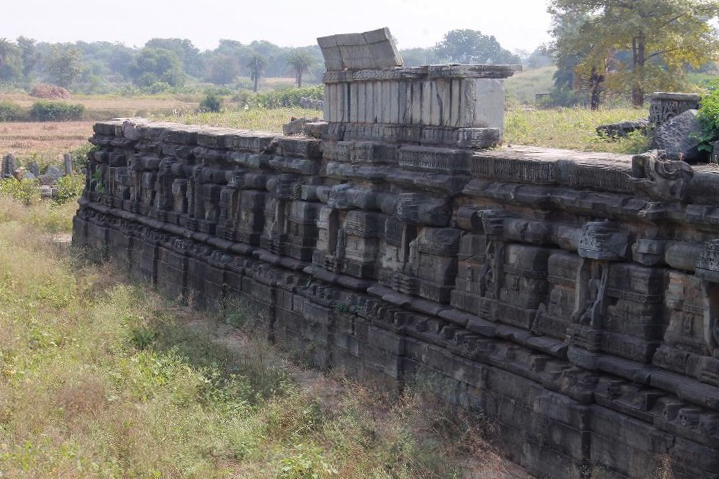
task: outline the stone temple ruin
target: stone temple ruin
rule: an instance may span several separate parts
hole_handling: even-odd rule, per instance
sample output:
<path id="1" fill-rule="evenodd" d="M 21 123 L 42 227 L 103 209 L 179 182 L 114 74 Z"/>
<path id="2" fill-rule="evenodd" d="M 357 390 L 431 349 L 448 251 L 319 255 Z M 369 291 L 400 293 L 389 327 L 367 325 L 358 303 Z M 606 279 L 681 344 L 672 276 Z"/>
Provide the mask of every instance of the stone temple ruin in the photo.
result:
<path id="1" fill-rule="evenodd" d="M 272 338 L 281 345 L 304 352 L 318 368 L 337 368 L 399 388 L 420 373 L 451 403 L 477 410 L 499 425 L 496 441 L 511 458 L 539 477 L 645 478 L 668 458 L 676 478 L 719 478 L 719 204 L 719 172 L 670 160 L 655 152 L 635 157 L 518 147 L 485 149 L 502 139 L 503 79 L 514 72 L 509 66 L 451 65 L 403 68 L 387 30 L 356 35 L 340 35 L 319 39 L 327 63 L 325 121 L 320 139 L 132 120 L 115 120 L 96 124 L 85 193 L 74 221 L 74 244 L 99 250 L 171 297 L 192 295 L 202 306 L 239 299 L 263 314 Z"/>

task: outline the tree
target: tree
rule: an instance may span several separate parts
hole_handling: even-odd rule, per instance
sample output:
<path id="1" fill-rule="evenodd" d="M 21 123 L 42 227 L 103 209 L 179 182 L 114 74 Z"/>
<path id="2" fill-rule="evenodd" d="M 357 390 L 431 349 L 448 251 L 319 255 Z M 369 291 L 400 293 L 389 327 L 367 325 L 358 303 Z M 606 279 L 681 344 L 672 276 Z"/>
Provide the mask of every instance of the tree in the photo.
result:
<path id="1" fill-rule="evenodd" d="M 586 15 L 588 19 L 583 22 L 571 41 L 576 51 L 586 51 L 576 68 L 589 79 L 593 71 L 600 76 L 607 69 L 606 80 L 608 87 L 620 91 L 630 91 L 634 106 L 643 106 L 645 92 L 654 89 L 680 88 L 686 84 L 686 67 L 698 67 L 715 58 L 719 49 L 719 45 L 714 28 L 709 24 L 709 20 L 719 15 L 719 0 L 551 0 L 550 13 Z M 623 59 L 621 52 L 629 52 Z"/>
<path id="2" fill-rule="evenodd" d="M 315 63 L 315 59 L 306 52 L 301 50 L 295 49 L 289 54 L 287 62 L 293 71 L 296 79 L 297 87 L 301 89 L 303 74 L 307 72 L 311 66 Z"/>
<path id="3" fill-rule="evenodd" d="M 12 43 L 5 38 L 0 38 L 0 80 L 1 80 L 10 75 L 6 73 L 6 69 L 10 64 L 12 59 L 16 58 L 18 55 L 18 51 L 17 46 Z"/>
<path id="4" fill-rule="evenodd" d="M 238 61 L 235 57 L 223 54 L 213 56 L 208 63 L 208 75 L 207 77 L 210 82 L 217 84 L 226 85 L 233 82 L 239 74 L 239 66 Z"/>
<path id="5" fill-rule="evenodd" d="M 267 62 L 259 53 L 253 53 L 247 65 L 250 73 L 250 77 L 253 82 L 253 91 L 256 92 L 258 91 L 258 86 L 259 80 L 263 73 Z"/>
<path id="6" fill-rule="evenodd" d="M 184 85 L 185 79 L 185 75 L 182 69 L 182 64 L 180 60 L 174 52 L 163 48 L 146 48 L 143 49 L 130 67 L 130 73 L 136 86 L 148 87 L 159 82 L 165 83 L 171 86 L 180 86 Z"/>
<path id="7" fill-rule="evenodd" d="M 502 47 L 494 36 L 483 35 L 481 32 L 467 29 L 453 30 L 445 34 L 444 39 L 435 46 L 438 57 L 443 61 L 451 63 L 474 63 L 487 64 L 520 63 L 520 58 Z"/>
<path id="8" fill-rule="evenodd" d="M 23 67 L 23 75 L 26 81 L 31 80 L 34 70 L 40 59 L 39 55 L 36 48 L 36 40 L 22 36 L 16 38 L 22 59 Z"/>
<path id="9" fill-rule="evenodd" d="M 201 76 L 204 70 L 204 66 L 202 60 L 199 49 L 196 48 L 191 41 L 187 39 L 171 38 L 154 38 L 145 43 L 145 48 L 159 49 L 163 49 L 172 51 L 180 61 L 182 66 L 182 70 L 186 73 L 193 76 Z"/>
<path id="10" fill-rule="evenodd" d="M 605 78 L 606 62 L 602 64 L 600 73 L 596 65 L 587 74 L 578 68 L 582 59 L 588 55 L 591 50 L 593 43 L 588 39 L 582 38 L 582 27 L 590 18 L 587 14 L 570 9 L 565 11 L 561 11 L 550 8 L 552 15 L 552 28 L 550 32 L 555 39 L 549 47 L 557 68 L 553 76 L 554 82 L 554 89 L 553 96 L 571 101 L 580 97 L 575 91 L 581 94 L 585 87 L 588 88 L 591 99 L 591 107 L 594 111 L 599 108 L 603 89 L 603 83 Z"/>
<path id="11" fill-rule="evenodd" d="M 49 55 L 45 60 L 45 68 L 51 82 L 57 85 L 68 89 L 82 73 L 85 68 L 82 53 L 75 47 L 68 45 L 54 45 L 51 50 Z"/>

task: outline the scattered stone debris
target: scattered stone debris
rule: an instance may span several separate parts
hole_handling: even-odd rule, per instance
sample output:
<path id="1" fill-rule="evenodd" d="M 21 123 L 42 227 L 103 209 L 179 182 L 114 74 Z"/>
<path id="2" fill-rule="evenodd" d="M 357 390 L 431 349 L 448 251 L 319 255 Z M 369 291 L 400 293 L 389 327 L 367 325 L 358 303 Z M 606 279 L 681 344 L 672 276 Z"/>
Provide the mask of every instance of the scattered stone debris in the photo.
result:
<path id="1" fill-rule="evenodd" d="M 701 95 L 690 93 L 681 93 L 655 92 L 650 98 L 650 104 L 649 121 L 651 128 L 655 129 L 665 122 L 689 110 L 698 110 L 700 105 Z"/>
<path id="2" fill-rule="evenodd" d="M 304 97 L 300 97 L 299 103 L 302 108 L 310 109 L 323 110 L 324 108 L 324 100 L 317 100 Z"/>
<path id="3" fill-rule="evenodd" d="M 57 192 L 56 184 L 59 179 L 64 176 L 73 174 L 73 161 L 71 153 L 64 155 L 64 170 L 55 165 L 50 165 L 46 170 L 44 174 L 40 174 L 40 169 L 36 161 L 31 161 L 27 167 L 17 167 L 17 163 L 14 155 L 8 154 L 3 157 L 0 178 L 14 178 L 18 180 L 37 180 L 37 188 L 42 198 L 54 198 Z"/>
<path id="4" fill-rule="evenodd" d="M 286 136 L 305 135 L 313 137 L 317 137 L 318 128 L 321 135 L 321 130 L 327 123 L 316 117 L 311 119 L 305 118 L 300 118 L 292 117 L 289 123 L 283 125 L 283 134 Z"/>
<path id="5" fill-rule="evenodd" d="M 665 150 L 667 155 L 670 159 L 677 160 L 681 159 L 685 161 L 692 162 L 699 160 L 702 155 L 698 148 L 701 143 L 699 136 L 702 131 L 702 127 L 697 117 L 698 110 L 688 110 L 663 123 L 654 131 L 654 147 L 660 150 Z"/>
<path id="6" fill-rule="evenodd" d="M 601 125 L 596 128 L 597 134 L 605 138 L 615 139 L 628 137 L 633 132 L 638 131 L 642 133 L 646 133 L 649 121 L 645 119 L 639 119 L 637 120 L 625 120 L 618 123 Z"/>

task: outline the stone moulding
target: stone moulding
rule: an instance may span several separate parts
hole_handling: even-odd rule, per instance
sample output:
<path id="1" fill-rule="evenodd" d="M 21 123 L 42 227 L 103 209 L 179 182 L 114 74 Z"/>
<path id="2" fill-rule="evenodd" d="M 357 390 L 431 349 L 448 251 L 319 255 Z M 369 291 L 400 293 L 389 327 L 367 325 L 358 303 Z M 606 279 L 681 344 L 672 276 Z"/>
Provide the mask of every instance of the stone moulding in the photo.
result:
<path id="1" fill-rule="evenodd" d="M 265 319 L 272 338 L 281 346 L 303 352 L 319 368 L 339 368 L 397 389 L 417 377 L 425 377 L 449 403 L 481 411 L 500 425 L 496 439 L 508 456 L 540 477 L 582 477 L 578 471 L 592 471 L 606 478 L 644 478 L 669 456 L 676 478 L 717 478 L 719 469 L 719 235 L 719 177 L 708 168 L 668 162 L 658 153 L 633 157 L 520 147 L 483 151 L 410 142 L 298 138 L 125 119 L 95 124 L 85 190 L 74 224 L 74 245 L 96 250 L 171 297 L 192 295 L 202 307 L 239 299 Z"/>

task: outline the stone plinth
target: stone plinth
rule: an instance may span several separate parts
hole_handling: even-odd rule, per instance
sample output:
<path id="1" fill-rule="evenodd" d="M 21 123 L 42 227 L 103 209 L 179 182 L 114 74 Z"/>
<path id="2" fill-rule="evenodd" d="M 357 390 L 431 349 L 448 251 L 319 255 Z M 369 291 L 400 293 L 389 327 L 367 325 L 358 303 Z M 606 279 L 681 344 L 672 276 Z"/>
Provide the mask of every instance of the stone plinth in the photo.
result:
<path id="1" fill-rule="evenodd" d="M 192 297 L 199 306 L 242 303 L 265 321 L 272 339 L 322 369 L 335 368 L 396 390 L 419 375 L 447 402 L 478 411 L 498 425 L 495 440 L 508 455 L 538 477 L 570 478 L 594 475 L 610 479 L 646 478 L 668 457 L 676 479 L 716 479 L 719 468 L 719 199 L 719 176 L 711 165 L 693 166 L 654 153 L 632 156 L 520 147 L 479 150 L 381 142 L 282 137 L 225 129 L 196 127 L 131 119 L 97 123 L 87 170 L 87 186 L 74 222 L 73 242 L 114 259 L 135 278 L 147 280 L 169 297 Z"/>

